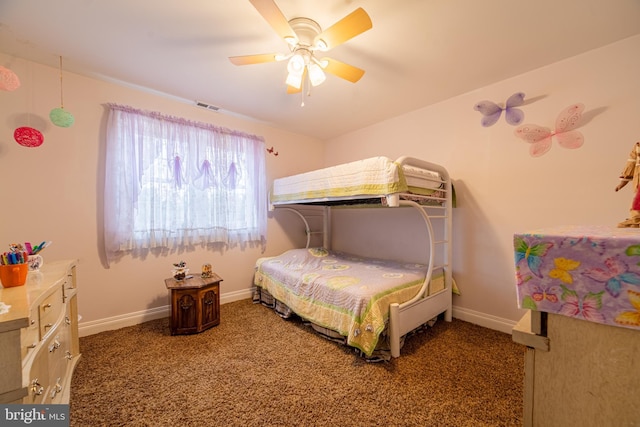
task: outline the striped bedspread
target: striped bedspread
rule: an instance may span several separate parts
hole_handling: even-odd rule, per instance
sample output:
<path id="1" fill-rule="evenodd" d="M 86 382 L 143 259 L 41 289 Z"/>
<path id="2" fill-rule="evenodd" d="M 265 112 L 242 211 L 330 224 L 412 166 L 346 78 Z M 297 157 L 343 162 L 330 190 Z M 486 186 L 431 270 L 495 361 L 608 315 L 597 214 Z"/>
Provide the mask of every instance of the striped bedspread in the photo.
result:
<path id="1" fill-rule="evenodd" d="M 290 250 L 278 256 L 261 258 L 257 261 L 254 284 L 269 291 L 274 297 L 287 305 L 299 316 L 318 325 L 334 330 L 347 338 L 347 344 L 360 349 L 367 355 L 371 355 L 387 322 L 390 303 L 401 303 L 410 299 L 418 292 L 426 277 L 427 266 L 423 264 L 402 263 L 392 261 L 368 259 L 320 248 Z"/>
<path id="2" fill-rule="evenodd" d="M 408 186 L 400 167 L 390 159 L 385 157 L 376 157 L 357 161 L 274 180 L 271 197 L 271 201 L 275 203 L 309 199 L 318 199 L 336 197 L 345 197 L 359 195 L 379 196 L 408 190 Z"/>

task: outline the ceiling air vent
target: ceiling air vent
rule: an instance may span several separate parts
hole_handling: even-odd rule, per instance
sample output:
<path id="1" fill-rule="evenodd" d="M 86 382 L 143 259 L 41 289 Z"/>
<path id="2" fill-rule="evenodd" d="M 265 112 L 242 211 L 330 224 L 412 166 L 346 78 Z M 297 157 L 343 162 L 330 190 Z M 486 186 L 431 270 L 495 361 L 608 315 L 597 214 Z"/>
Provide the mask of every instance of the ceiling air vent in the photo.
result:
<path id="1" fill-rule="evenodd" d="M 216 106 L 199 101 L 196 101 L 196 105 L 199 107 L 214 111 L 216 111 L 217 112 L 220 108 Z"/>

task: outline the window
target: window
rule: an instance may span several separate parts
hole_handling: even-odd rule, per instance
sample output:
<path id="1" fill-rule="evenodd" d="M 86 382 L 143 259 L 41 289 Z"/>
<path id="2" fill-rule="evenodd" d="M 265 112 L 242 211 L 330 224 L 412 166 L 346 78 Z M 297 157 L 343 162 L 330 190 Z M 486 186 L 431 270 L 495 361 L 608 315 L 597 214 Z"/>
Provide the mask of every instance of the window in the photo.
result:
<path id="1" fill-rule="evenodd" d="M 162 248 L 170 250 L 198 245 L 224 245 L 228 247 L 237 245 L 258 244 L 264 248 L 266 236 L 266 181 L 264 140 L 260 137 L 183 119 L 138 110 L 111 103 L 107 126 L 104 213 L 104 229 L 105 249 L 108 263 L 126 253 Z"/>

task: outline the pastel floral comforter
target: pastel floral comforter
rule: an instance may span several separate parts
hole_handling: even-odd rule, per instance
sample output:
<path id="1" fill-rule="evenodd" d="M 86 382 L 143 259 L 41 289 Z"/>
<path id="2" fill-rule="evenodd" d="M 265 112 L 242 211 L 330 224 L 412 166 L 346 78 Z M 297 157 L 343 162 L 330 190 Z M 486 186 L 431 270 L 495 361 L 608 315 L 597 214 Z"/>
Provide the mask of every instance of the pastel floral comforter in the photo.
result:
<path id="1" fill-rule="evenodd" d="M 390 303 L 403 303 L 417 294 L 425 280 L 428 269 L 426 265 L 365 258 L 320 248 L 290 250 L 278 256 L 261 258 L 257 261 L 254 282 L 255 286 L 266 289 L 278 300 L 284 303 L 301 317 L 320 326 L 336 331 L 347 338 L 347 344 L 362 350 L 368 357 L 372 354 L 388 320 Z"/>
<path id="2" fill-rule="evenodd" d="M 599 226 L 565 226 L 538 230 L 514 235 L 515 262 L 518 303 L 520 308 L 559 314 L 598 323 L 640 330 L 640 229 Z"/>

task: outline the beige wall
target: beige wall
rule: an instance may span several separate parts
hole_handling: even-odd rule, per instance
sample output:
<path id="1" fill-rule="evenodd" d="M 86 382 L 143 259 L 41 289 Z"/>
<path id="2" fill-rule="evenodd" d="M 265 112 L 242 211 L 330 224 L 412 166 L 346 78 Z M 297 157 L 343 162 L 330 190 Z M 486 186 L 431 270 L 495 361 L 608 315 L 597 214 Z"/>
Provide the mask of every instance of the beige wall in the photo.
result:
<path id="1" fill-rule="evenodd" d="M 130 88 L 66 73 L 64 77 L 65 108 L 74 114 L 76 122 L 70 129 L 57 128 L 48 121 L 48 112 L 59 105 L 59 70 L 0 55 L 0 63 L 17 72 L 23 84 L 16 92 L 0 92 L 0 168 L 3 174 L 0 244 L 51 239 L 55 243 L 43 253 L 45 259 L 79 258 L 81 325 L 166 306 L 167 296 L 163 281 L 170 273 L 171 263 L 184 258 L 194 269 L 209 261 L 223 278 L 222 301 L 248 295 L 254 262 L 261 254 L 259 250 L 234 248 L 222 254 L 204 250 L 143 259 L 127 258 L 105 270 L 101 261 L 101 207 L 105 103 L 114 102 L 206 122 L 264 136 L 281 154 L 267 157 L 269 179 L 375 155 L 423 157 L 445 165 L 454 179 L 459 206 L 454 213 L 454 273 L 463 295 L 454 299 L 454 315 L 493 327 L 507 329 L 522 315 L 516 304 L 512 242 L 513 232 L 561 224 L 614 224 L 625 218 L 632 194 L 630 188 L 614 193 L 618 175 L 634 142 L 640 139 L 640 35 L 617 43 L 325 142 L 284 132 L 261 124 L 200 109 L 179 101 Z M 573 102 L 586 104 L 585 120 L 581 130 L 586 137 L 583 148 L 568 151 L 555 144 L 549 153 L 539 158 L 529 157 L 527 144 L 513 136 L 513 128 L 501 120 L 489 129 L 479 126 L 480 114 L 472 106 L 483 98 L 502 102 L 515 91 L 526 92 L 525 121 L 551 127 L 559 111 Z M 407 212 L 393 218 L 391 232 L 382 232 L 387 213 L 370 213 L 367 218 L 342 210 L 342 223 L 334 221 L 336 246 L 383 256 L 385 251 L 420 258 L 423 241 L 408 230 L 422 225 Z M 284 212 L 269 220 L 267 256 L 303 242 L 281 222 L 292 221 Z M 27 124 L 39 128 L 45 135 L 45 145 L 36 149 L 21 148 L 12 138 L 14 128 Z M 377 237 L 390 237 L 396 232 L 402 237 L 402 243 L 372 244 Z"/>
<path id="2" fill-rule="evenodd" d="M 56 127 L 48 119 L 49 110 L 60 106 L 59 70 L 0 54 L 0 64 L 13 70 L 21 80 L 22 86 L 14 92 L 0 91 L 0 169 L 4 181 L 0 213 L 0 244 L 6 251 L 11 242 L 52 240 L 53 244 L 42 253 L 46 264 L 47 260 L 78 258 L 79 311 L 82 316 L 81 325 L 166 306 L 168 302 L 164 279 L 170 276 L 171 264 L 183 259 L 198 272 L 203 263 L 211 263 L 215 271 L 224 279 L 221 289 L 223 302 L 236 295 L 247 298 L 255 260 L 262 255 L 258 248 L 234 248 L 222 253 L 202 249 L 163 256 L 149 256 L 145 259 L 125 258 L 108 269 L 103 266 L 101 241 L 104 136 L 106 112 L 105 103 L 112 102 L 147 110 L 151 110 L 264 136 L 268 147 L 274 146 L 279 156 L 267 155 L 267 171 L 270 179 L 321 167 L 324 149 L 321 141 L 281 131 L 262 124 L 202 109 L 183 102 L 136 89 L 67 73 L 63 74 L 65 108 L 75 116 L 75 124 L 69 128 Z M 266 256 L 274 254 L 299 243 L 270 215 Z M 39 129 L 45 136 L 45 143 L 39 148 L 24 148 L 12 139 L 15 128 L 26 125 Z"/>
<path id="3" fill-rule="evenodd" d="M 454 296 L 454 316 L 473 318 L 478 312 L 515 322 L 522 314 L 516 304 L 512 239 L 514 233 L 535 228 L 567 224 L 591 224 L 614 225 L 626 217 L 632 198 L 631 185 L 618 193 L 614 192 L 618 176 L 634 143 L 640 138 L 640 35 L 622 41 L 401 116 L 326 142 L 326 164 L 331 165 L 375 155 L 384 155 L 394 158 L 405 155 L 430 159 L 447 167 L 455 183 L 459 207 L 454 210 L 454 253 L 453 272 L 463 296 Z M 527 144 L 513 135 L 514 128 L 502 119 L 492 127 L 484 128 L 480 125 L 480 113 L 472 109 L 475 103 L 484 99 L 503 102 L 512 94 L 519 91 L 526 93 L 525 122 L 552 127 L 559 112 L 572 103 L 583 102 L 586 107 L 581 131 L 585 138 L 584 146 L 576 151 L 560 148 L 554 140 L 552 150 L 540 158 L 529 157 Z M 360 232 L 359 226 L 371 225 L 349 213 L 340 212 L 349 222 L 343 222 L 339 231 Z M 358 247 L 359 240 L 336 235 L 333 244 L 356 250 L 370 250 L 372 246 Z M 420 250 L 411 239 L 406 240 L 409 255 Z"/>

